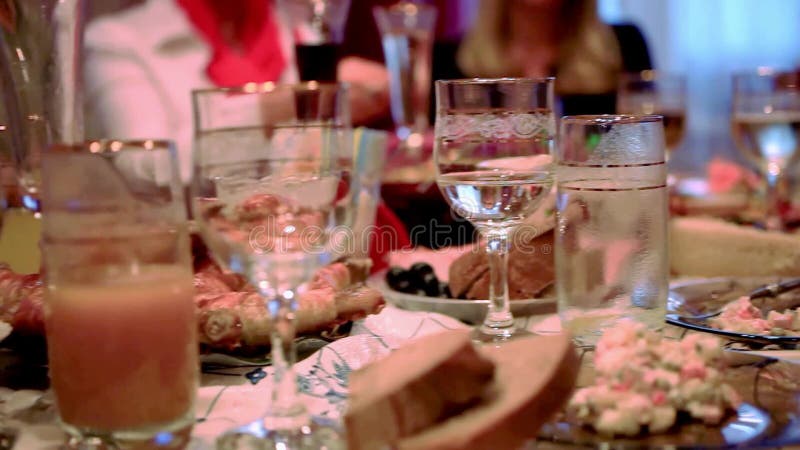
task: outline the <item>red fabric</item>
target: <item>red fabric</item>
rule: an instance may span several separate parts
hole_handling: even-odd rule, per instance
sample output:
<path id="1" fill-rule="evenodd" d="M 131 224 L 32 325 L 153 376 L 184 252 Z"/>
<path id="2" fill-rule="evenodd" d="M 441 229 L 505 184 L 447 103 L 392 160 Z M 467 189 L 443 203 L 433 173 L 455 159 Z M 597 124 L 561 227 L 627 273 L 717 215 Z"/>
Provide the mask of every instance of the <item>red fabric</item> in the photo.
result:
<path id="1" fill-rule="evenodd" d="M 280 36 L 276 15 L 271 1 L 261 0 L 176 0 L 198 32 L 210 46 L 212 50 L 212 56 L 206 68 L 207 76 L 218 86 L 236 86 L 251 82 L 277 81 L 288 63 L 282 52 Z"/>
<path id="2" fill-rule="evenodd" d="M 391 251 L 410 247 L 411 245 L 408 232 L 404 225 L 391 209 L 381 202 L 378 206 L 376 216 L 376 232 L 371 235 L 370 240 L 370 257 L 373 263 L 372 271 L 376 272 L 387 268 L 389 264 L 388 255 Z"/>

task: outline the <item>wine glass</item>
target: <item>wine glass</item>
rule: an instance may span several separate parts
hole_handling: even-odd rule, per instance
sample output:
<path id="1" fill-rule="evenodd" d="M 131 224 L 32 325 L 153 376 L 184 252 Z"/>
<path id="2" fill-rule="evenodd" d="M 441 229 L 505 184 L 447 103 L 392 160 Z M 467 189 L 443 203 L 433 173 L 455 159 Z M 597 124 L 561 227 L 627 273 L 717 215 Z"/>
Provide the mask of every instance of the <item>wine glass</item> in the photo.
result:
<path id="1" fill-rule="evenodd" d="M 389 74 L 390 92 L 390 106 L 400 150 L 413 160 L 421 158 L 425 132 L 428 128 L 428 113 L 430 86 L 432 49 L 437 12 L 435 6 L 407 1 L 401 1 L 388 7 L 380 6 L 373 7 L 373 14 L 381 36 L 384 56 Z"/>
<path id="2" fill-rule="evenodd" d="M 755 72 L 738 74 L 733 77 L 732 135 L 737 147 L 743 155 L 756 165 L 766 178 L 766 208 L 763 226 L 769 230 L 784 230 L 784 224 L 782 212 L 789 207 L 789 191 L 785 171 L 797 161 L 800 145 L 800 72 L 782 72 L 766 68 L 762 68 Z"/>
<path id="3" fill-rule="evenodd" d="M 668 160 L 671 154 L 680 144 L 685 134 L 686 110 L 686 78 L 682 75 L 651 70 L 646 70 L 639 72 L 623 74 L 620 79 L 617 97 L 617 114 L 650 115 L 654 114 L 662 116 L 665 136 L 666 156 Z"/>
<path id="4" fill-rule="evenodd" d="M 553 111 L 553 78 L 529 79 L 503 78 L 499 79 L 443 80 L 436 82 L 436 113 L 434 158 L 437 171 L 436 181 L 444 197 L 454 211 L 475 225 L 484 240 L 490 274 L 488 313 L 483 324 L 475 330 L 474 339 L 485 342 L 501 341 L 526 332 L 515 328 L 509 305 L 507 270 L 510 239 L 516 227 L 537 209 L 544 198 L 549 194 L 553 181 L 551 156 L 555 126 Z"/>
<path id="5" fill-rule="evenodd" d="M 312 81 L 335 82 L 337 78 L 337 67 L 340 56 L 340 47 L 344 37 L 344 32 L 350 5 L 350 0 L 283 0 L 283 5 L 291 23 L 295 44 L 295 51 L 300 81 Z"/>
<path id="6" fill-rule="evenodd" d="M 202 235 L 214 258 L 222 265 L 245 276 L 263 297 L 265 312 L 271 320 L 272 365 L 274 372 L 267 414 L 258 421 L 227 433 L 217 441 L 220 448 L 269 448 L 280 443 L 286 448 L 319 448 L 323 442 L 330 447 L 341 440 L 337 430 L 311 417 L 301 397 L 292 368 L 295 359 L 294 336 L 298 288 L 322 265 L 331 259 L 332 231 L 337 224 L 348 224 L 348 215 L 340 205 L 348 196 L 352 155 L 350 143 L 350 118 L 347 106 L 347 88 L 342 85 L 310 82 L 296 85 L 250 84 L 241 87 L 194 91 L 193 95 L 195 118 L 195 145 L 193 185 L 193 213 Z"/>

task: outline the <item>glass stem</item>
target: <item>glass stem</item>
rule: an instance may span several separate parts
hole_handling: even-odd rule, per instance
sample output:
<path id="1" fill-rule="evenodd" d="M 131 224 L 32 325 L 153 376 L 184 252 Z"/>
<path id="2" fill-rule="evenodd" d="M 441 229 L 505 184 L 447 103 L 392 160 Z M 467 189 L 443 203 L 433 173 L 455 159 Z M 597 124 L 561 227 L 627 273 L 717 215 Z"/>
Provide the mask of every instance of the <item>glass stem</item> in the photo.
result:
<path id="1" fill-rule="evenodd" d="M 486 250 L 490 274 L 489 295 L 490 300 L 488 313 L 481 328 L 481 332 L 492 335 L 509 335 L 513 332 L 514 322 L 510 310 L 508 288 L 508 262 L 509 242 L 507 229 L 492 229 L 485 232 L 486 240 Z"/>
<path id="2" fill-rule="evenodd" d="M 786 181 L 786 177 L 782 176 L 782 170 L 774 168 L 767 168 L 766 175 L 767 186 L 765 198 L 766 202 L 766 211 L 764 227 L 768 230 L 779 231 L 783 231 L 784 227 L 782 212 L 786 198 L 787 190 Z"/>
<path id="3" fill-rule="evenodd" d="M 264 419 L 265 427 L 270 430 L 296 430 L 310 422 L 310 417 L 304 403 L 299 394 L 298 384 L 293 368 L 296 358 L 296 351 L 294 343 L 296 322 L 297 293 L 294 288 L 282 290 L 275 289 L 273 284 L 267 282 L 270 278 L 268 272 L 263 268 L 255 266 L 250 280 L 262 280 L 255 283 L 259 292 L 265 300 L 265 305 L 271 320 L 270 338 L 271 342 L 271 355 L 273 372 L 270 395 L 270 403 Z"/>

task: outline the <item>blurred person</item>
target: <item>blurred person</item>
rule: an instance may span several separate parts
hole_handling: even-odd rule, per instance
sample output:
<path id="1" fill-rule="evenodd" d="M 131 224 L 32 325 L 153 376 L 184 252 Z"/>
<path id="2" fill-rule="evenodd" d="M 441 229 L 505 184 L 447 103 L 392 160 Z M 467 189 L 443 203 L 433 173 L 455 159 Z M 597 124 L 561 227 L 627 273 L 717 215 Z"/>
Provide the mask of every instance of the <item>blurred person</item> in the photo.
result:
<path id="1" fill-rule="evenodd" d="M 87 135 L 91 138 L 146 139 L 170 139 L 176 142 L 184 183 L 191 179 L 193 118 L 191 90 L 201 88 L 236 86 L 251 82 L 297 83 L 298 79 L 293 45 L 286 19 L 273 0 L 147 0 L 141 4 L 98 19 L 89 24 L 86 31 L 84 67 Z M 337 69 L 338 79 L 350 83 L 351 114 L 355 125 L 365 125 L 388 114 L 388 75 L 383 65 L 356 56 L 347 56 L 340 60 Z M 382 204 L 378 208 L 376 226 L 392 229 L 391 235 L 373 236 L 373 268 L 378 269 L 385 265 L 385 254 L 394 249 L 409 246 L 408 232 L 392 212 Z M 375 252 L 375 238 L 381 240 Z"/>
<path id="2" fill-rule="evenodd" d="M 624 72 L 635 72 L 653 68 L 644 38 L 634 25 L 607 25 L 598 18 L 596 0 L 481 0 L 476 22 L 464 38 L 451 64 L 449 76 L 480 77 L 556 77 L 556 93 L 561 99 L 562 115 L 611 113 L 615 112 L 615 94 L 619 75 Z"/>
<path id="3" fill-rule="evenodd" d="M 111 137 L 125 139 L 168 138 L 176 142 L 181 164 L 182 177 L 187 181 L 191 173 L 192 119 L 191 93 L 192 89 L 243 85 L 248 82 L 294 83 L 298 81 L 293 44 L 285 17 L 272 0 L 147 0 L 141 4 L 90 22 L 85 37 L 85 86 L 87 135 L 91 138 Z M 388 114 L 388 75 L 383 65 L 351 55 L 340 60 L 337 70 L 339 80 L 351 82 L 351 107 L 354 124 L 363 125 Z"/>

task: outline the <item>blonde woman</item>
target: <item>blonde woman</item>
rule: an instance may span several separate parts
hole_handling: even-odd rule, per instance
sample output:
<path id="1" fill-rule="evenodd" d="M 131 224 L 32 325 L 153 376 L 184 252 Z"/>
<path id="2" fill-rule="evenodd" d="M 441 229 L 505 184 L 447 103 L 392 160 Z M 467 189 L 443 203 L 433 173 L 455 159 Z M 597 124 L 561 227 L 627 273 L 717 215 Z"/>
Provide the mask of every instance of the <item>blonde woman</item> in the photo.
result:
<path id="1" fill-rule="evenodd" d="M 609 26 L 598 18 L 596 0 L 482 0 L 475 24 L 465 37 L 456 54 L 456 66 L 465 77 L 489 77 L 522 76 L 529 77 L 556 76 L 556 93 L 562 98 L 563 114 L 614 113 L 615 94 L 619 73 L 651 69 L 650 59 L 644 39 L 636 27 L 631 25 Z"/>

